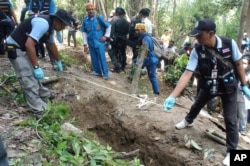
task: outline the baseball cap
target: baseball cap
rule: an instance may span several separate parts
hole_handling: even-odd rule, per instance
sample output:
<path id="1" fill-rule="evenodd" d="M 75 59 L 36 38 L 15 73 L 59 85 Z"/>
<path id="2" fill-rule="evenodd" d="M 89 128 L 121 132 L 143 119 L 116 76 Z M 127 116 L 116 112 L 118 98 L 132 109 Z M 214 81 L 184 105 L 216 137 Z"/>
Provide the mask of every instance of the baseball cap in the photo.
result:
<path id="1" fill-rule="evenodd" d="M 214 22 L 211 19 L 207 18 L 203 18 L 205 19 L 198 20 L 195 25 L 194 29 L 189 33 L 189 36 L 193 37 L 197 36 L 203 32 L 201 31 L 212 31 L 216 32 L 216 26 Z"/>
<path id="2" fill-rule="evenodd" d="M 66 26 L 70 26 L 71 24 L 71 20 L 72 16 L 65 10 L 64 9 L 60 9 L 55 13 L 49 15 L 56 17 L 63 22 Z"/>

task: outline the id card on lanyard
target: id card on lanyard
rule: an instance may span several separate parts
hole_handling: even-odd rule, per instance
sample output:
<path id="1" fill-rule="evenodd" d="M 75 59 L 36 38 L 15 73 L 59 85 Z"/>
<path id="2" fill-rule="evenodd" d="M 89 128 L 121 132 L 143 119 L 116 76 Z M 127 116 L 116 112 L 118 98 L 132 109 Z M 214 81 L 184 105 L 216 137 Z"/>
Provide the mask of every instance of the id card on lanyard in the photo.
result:
<path id="1" fill-rule="evenodd" d="M 218 75 L 218 71 L 215 67 L 215 69 L 212 69 L 211 76 L 212 79 L 216 79 Z"/>
<path id="2" fill-rule="evenodd" d="M 217 65 L 217 61 L 216 57 L 212 57 L 214 58 L 212 60 L 214 64 L 214 67 L 211 72 L 211 78 L 213 79 L 217 79 L 218 75 Z"/>

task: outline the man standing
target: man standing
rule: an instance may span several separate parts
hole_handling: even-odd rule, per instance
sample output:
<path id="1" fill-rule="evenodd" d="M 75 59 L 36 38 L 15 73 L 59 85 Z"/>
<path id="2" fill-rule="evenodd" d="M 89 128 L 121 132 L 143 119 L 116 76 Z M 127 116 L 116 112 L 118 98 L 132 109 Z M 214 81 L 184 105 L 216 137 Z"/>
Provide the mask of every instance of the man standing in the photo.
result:
<path id="1" fill-rule="evenodd" d="M 26 14 L 26 13 L 29 9 L 29 6 L 30 0 L 24 0 L 25 5 L 26 6 L 22 8 L 20 18 L 20 22 L 23 22 L 25 18 Z"/>
<path id="2" fill-rule="evenodd" d="M 189 34 L 189 36 L 194 37 L 198 40 L 198 46 L 192 50 L 186 69 L 182 75 L 175 88 L 168 98 L 164 101 L 163 107 L 165 111 L 172 109 L 175 103 L 175 99 L 187 85 L 192 76 L 194 71 L 198 69 L 200 73 L 200 89 L 198 95 L 187 116 L 179 123 L 174 126 L 178 129 L 182 129 L 193 125 L 193 121 L 197 116 L 202 108 L 208 101 L 217 96 L 221 97 L 223 105 L 225 125 L 226 127 L 226 138 L 227 154 L 223 162 L 224 165 L 229 165 L 230 157 L 230 150 L 236 150 L 238 143 L 238 133 L 237 110 L 237 83 L 239 78 L 241 85 L 241 89 L 246 96 L 250 99 L 250 91 L 246 85 L 245 73 L 242 65 L 241 54 L 234 40 L 228 38 L 215 35 L 216 29 L 216 25 L 211 19 L 205 18 L 196 22 L 195 27 Z"/>
<path id="3" fill-rule="evenodd" d="M 153 30 L 151 21 L 148 19 L 150 13 L 150 9 L 146 8 L 142 8 L 139 12 L 139 17 L 141 18 L 141 22 L 145 24 L 146 26 L 146 32 L 151 35 L 152 35 Z"/>
<path id="4" fill-rule="evenodd" d="M 86 10 L 88 14 L 83 20 L 82 23 L 81 31 L 83 32 L 83 40 L 84 52 L 87 52 L 88 47 L 89 47 L 91 59 L 91 63 L 93 68 L 93 70 L 92 74 L 96 76 L 103 76 L 104 79 L 107 80 L 109 75 L 108 74 L 108 67 L 105 55 L 105 43 L 108 38 L 109 38 L 111 29 L 110 23 L 104 20 L 103 16 L 97 15 L 95 13 L 95 8 L 93 4 L 91 3 L 87 3 L 86 6 Z"/>
<path id="5" fill-rule="evenodd" d="M 163 44 L 164 49 L 166 49 L 167 48 L 169 43 L 171 39 L 169 32 L 169 30 L 167 29 L 163 32 L 165 33 L 161 36 L 161 40 Z"/>
<path id="6" fill-rule="evenodd" d="M 17 26 L 18 24 L 14 10 L 13 5 L 11 1 L 12 0 L 0 0 L 0 55 L 4 55 L 5 54 L 4 47 L 4 40 L 14 29 L 16 24 Z"/>
<path id="7" fill-rule="evenodd" d="M 73 38 L 74 46 L 75 48 L 76 46 L 76 34 L 77 30 L 78 22 L 77 18 L 73 16 L 73 13 L 70 9 L 69 13 L 71 14 L 72 18 L 72 23 L 73 23 L 72 25 L 68 27 L 68 33 L 67 38 L 68 46 L 70 46 L 70 41 L 71 37 Z"/>
<path id="8" fill-rule="evenodd" d="M 138 55 L 138 52 L 136 48 L 137 47 L 138 37 L 135 32 L 135 26 L 137 23 L 141 23 L 141 17 L 140 19 L 139 14 L 136 15 L 131 18 L 131 20 L 129 30 L 129 37 L 127 43 L 127 45 L 131 47 L 132 49 L 133 54 L 132 61 L 134 65 L 136 63 L 136 59 Z"/>
<path id="9" fill-rule="evenodd" d="M 59 55 L 58 50 L 55 44 L 53 30 L 61 31 L 63 29 L 67 26 L 71 25 L 71 15 L 64 10 L 60 8 L 55 14 L 47 15 L 40 15 L 36 17 L 31 17 L 23 21 L 10 35 L 6 40 L 7 42 L 7 47 L 8 57 L 14 68 L 18 79 L 21 86 L 24 92 L 27 103 L 34 111 L 34 113 L 37 119 L 41 118 L 43 110 L 47 108 L 46 100 L 53 97 L 47 88 L 43 87 L 43 86 L 40 80 L 44 78 L 44 73 L 41 67 L 39 66 L 36 54 L 35 47 L 38 42 L 46 43 L 53 56 L 59 72 L 63 71 L 63 67 Z"/>
<path id="10" fill-rule="evenodd" d="M 148 48 L 148 52 L 145 58 L 143 63 L 142 68 L 146 67 L 149 79 L 152 85 L 153 92 L 155 95 L 159 95 L 160 91 L 156 73 L 156 67 L 158 63 L 159 59 L 154 52 L 154 46 L 153 41 L 151 35 L 147 34 L 146 29 L 146 25 L 142 23 L 137 23 L 135 27 L 136 34 L 139 36 L 139 44 L 141 45 L 145 44 Z"/>
<path id="11" fill-rule="evenodd" d="M 56 11 L 56 5 L 55 0 L 30 0 L 29 7 L 29 14 L 32 15 L 40 13 L 48 15 L 49 14 L 55 13 Z"/>
<path id="12" fill-rule="evenodd" d="M 126 61 L 127 60 L 126 53 L 126 46 L 127 36 L 129 29 L 129 24 L 125 17 L 126 14 L 124 9 L 119 7 L 115 9 L 115 11 L 117 18 L 112 23 L 111 29 L 111 33 L 110 38 L 111 42 L 110 42 L 112 47 L 110 51 L 109 51 L 112 63 L 113 63 L 114 67 L 115 68 L 111 69 L 112 72 L 116 72 L 125 71 Z"/>

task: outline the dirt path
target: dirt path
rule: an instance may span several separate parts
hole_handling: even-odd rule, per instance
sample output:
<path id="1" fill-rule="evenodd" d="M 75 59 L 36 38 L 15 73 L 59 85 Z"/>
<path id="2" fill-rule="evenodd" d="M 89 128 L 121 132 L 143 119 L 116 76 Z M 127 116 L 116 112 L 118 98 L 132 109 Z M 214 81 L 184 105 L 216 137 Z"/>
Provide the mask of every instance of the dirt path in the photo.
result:
<path id="1" fill-rule="evenodd" d="M 176 106 L 171 112 L 164 112 L 161 105 L 171 89 L 162 82 L 160 83 L 161 89 L 161 94 L 155 101 L 155 97 L 151 92 L 151 87 L 147 77 L 142 77 L 139 83 L 141 94 L 146 95 L 151 102 L 146 105 L 142 106 L 146 102 L 137 96 L 131 95 L 131 83 L 127 82 L 126 73 L 110 73 L 110 80 L 105 80 L 100 77 L 93 76 L 86 72 L 84 65 L 67 67 L 65 72 L 58 74 L 53 71 L 48 61 L 41 61 L 47 77 L 48 76 L 56 75 L 60 78 L 58 82 L 48 85 L 54 94 L 56 94 L 56 100 L 60 101 L 65 100 L 72 109 L 71 114 L 71 118 L 76 118 L 76 126 L 83 130 L 89 130 L 94 131 L 98 140 L 104 144 L 112 146 L 116 151 L 127 152 L 139 149 L 141 154 L 139 156 L 145 165 L 150 166 L 185 165 L 220 165 L 223 158 L 223 153 L 226 147 L 209 138 L 205 133 L 206 129 L 213 129 L 220 134 L 224 134 L 218 127 L 207 118 L 200 116 L 195 120 L 194 127 L 182 130 L 175 130 L 174 125 L 184 118 L 187 112 L 191 102 L 185 97 L 178 102 L 182 102 L 183 107 Z M 20 106 L 16 107 L 14 103 L 7 101 L 2 96 L 0 108 L 0 117 L 1 121 L 0 130 L 2 136 L 7 147 L 9 157 L 12 158 L 25 153 L 25 146 L 33 149 L 35 154 L 35 147 L 37 139 L 34 131 L 28 128 L 18 128 L 14 126 L 15 122 L 33 116 L 28 112 L 29 108 Z M 74 51 L 67 49 L 63 52 L 77 59 L 81 62 L 85 62 L 86 58 L 79 50 Z M 197 150 L 188 146 L 184 141 L 187 137 L 195 141 L 203 150 Z M 246 143 L 240 137 L 240 143 L 245 148 L 249 149 L 250 145 Z M 223 120 L 216 117 L 218 114 L 212 116 L 217 119 L 219 124 L 223 125 Z M 204 159 L 203 159 L 206 150 L 211 150 L 211 153 Z"/>

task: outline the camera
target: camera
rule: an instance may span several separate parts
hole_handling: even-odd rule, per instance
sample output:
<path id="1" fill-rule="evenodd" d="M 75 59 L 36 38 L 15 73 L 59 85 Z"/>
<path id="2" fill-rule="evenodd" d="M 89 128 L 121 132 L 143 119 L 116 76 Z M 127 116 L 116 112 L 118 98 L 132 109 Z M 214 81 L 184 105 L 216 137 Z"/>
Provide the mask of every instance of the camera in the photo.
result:
<path id="1" fill-rule="evenodd" d="M 211 95 L 215 95 L 217 93 L 218 89 L 217 84 L 218 86 L 217 80 L 215 79 L 211 79 L 213 80 L 209 80 L 208 79 L 207 84 L 210 88 L 210 93 Z"/>

